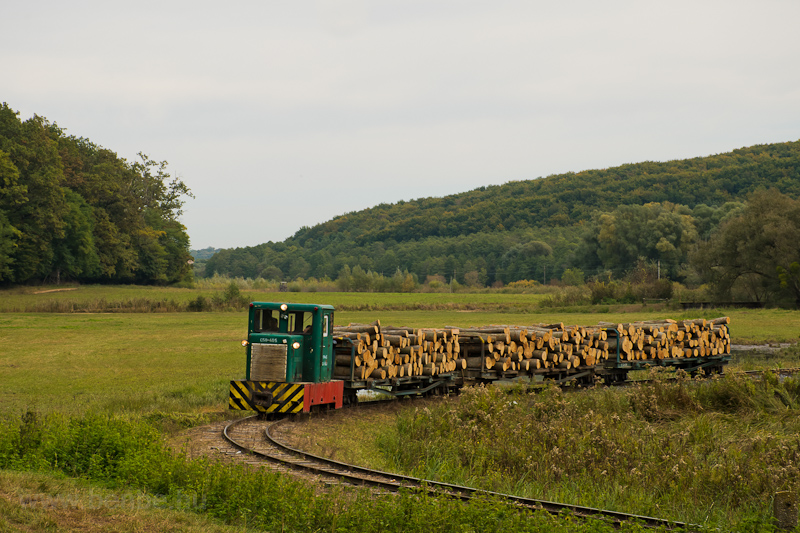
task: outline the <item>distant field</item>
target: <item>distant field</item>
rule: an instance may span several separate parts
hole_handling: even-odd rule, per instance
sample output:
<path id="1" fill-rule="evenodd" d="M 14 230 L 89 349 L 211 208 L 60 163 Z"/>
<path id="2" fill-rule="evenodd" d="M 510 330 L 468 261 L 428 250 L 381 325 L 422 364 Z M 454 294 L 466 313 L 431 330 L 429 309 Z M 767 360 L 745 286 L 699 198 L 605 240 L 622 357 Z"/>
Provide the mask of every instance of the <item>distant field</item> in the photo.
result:
<path id="1" fill-rule="evenodd" d="M 74 287 L 25 287 L 0 292 L 0 312 L 54 312 L 95 311 L 148 311 L 163 312 L 183 310 L 188 303 L 200 296 L 208 298 L 218 297 L 225 291 L 225 285 L 212 289 L 195 289 L 141 286 L 121 286 L 83 285 Z M 249 301 L 288 301 L 300 303 L 321 303 L 333 305 L 340 309 L 355 310 L 375 310 L 440 309 L 491 310 L 514 312 L 535 309 L 545 295 L 537 294 L 511 294 L 496 292 L 480 293 L 396 293 L 269 292 L 242 289 L 241 294 Z"/>
<path id="2" fill-rule="evenodd" d="M 244 353 L 238 342 L 245 336 L 245 311 L 188 313 L 0 313 L 0 401 L 5 409 L 40 408 L 46 410 L 56 409 L 80 412 L 88 408 L 119 411 L 226 409 L 227 380 L 243 377 Z M 665 310 L 622 313 L 568 313 L 548 311 L 519 313 L 412 310 L 402 311 L 337 311 L 335 323 L 370 322 L 379 319 L 383 325 L 442 327 L 447 325 L 463 327 L 490 324 L 518 325 L 559 322 L 590 325 L 603 321 L 624 322 L 668 317 L 678 319 L 729 315 L 734 343 L 797 342 L 800 313 L 792 311 L 735 309 L 673 314 Z M 334 294 L 330 299 L 321 294 L 290 294 L 291 300 L 339 304 L 344 301 L 370 300 L 371 296 Z M 448 301 L 450 295 L 381 295 L 388 300 L 393 296 L 420 297 L 429 302 Z M 506 295 L 487 295 L 496 298 Z"/>
<path id="3" fill-rule="evenodd" d="M 546 295 L 540 294 L 518 294 L 493 292 L 495 293 L 254 293 L 258 297 L 267 301 L 282 300 L 304 303 L 323 303 L 333 305 L 338 308 L 350 311 L 359 311 L 408 310 L 413 312 L 417 310 L 436 309 L 446 310 L 451 309 L 470 311 L 497 310 L 505 312 L 519 312 L 535 308 Z"/>
<path id="4" fill-rule="evenodd" d="M 710 318 L 724 315 L 732 317 L 731 330 L 736 343 L 795 342 L 800 338 L 800 312 L 776 309 L 728 309 L 683 311 L 661 306 L 626 305 L 585 307 L 568 309 L 542 307 L 541 302 L 547 295 L 492 292 L 472 293 L 403 293 L 267 292 L 252 290 L 241 290 L 242 298 L 247 301 L 281 301 L 329 304 L 337 308 L 337 321 L 342 322 L 364 322 L 379 319 L 388 324 L 415 326 L 457 325 L 462 326 L 496 323 L 520 324 L 550 322 L 591 325 L 599 321 L 624 322 L 656 318 Z M 225 287 L 210 289 L 190 289 L 157 287 L 84 285 L 76 287 L 29 287 L 0 291 L 0 313 L 85 312 L 145 312 L 166 313 L 185 310 L 188 303 L 200 296 L 210 299 L 221 295 Z"/>
<path id="5" fill-rule="evenodd" d="M 217 291 L 164 287 L 114 285 L 83 285 L 70 287 L 58 286 L 24 287 L 0 291 L 0 312 L 69 312 L 87 309 L 96 310 L 123 310 L 127 307 L 136 306 L 143 307 L 145 303 L 154 302 L 174 303 L 184 306 L 199 294 L 211 295 Z"/>

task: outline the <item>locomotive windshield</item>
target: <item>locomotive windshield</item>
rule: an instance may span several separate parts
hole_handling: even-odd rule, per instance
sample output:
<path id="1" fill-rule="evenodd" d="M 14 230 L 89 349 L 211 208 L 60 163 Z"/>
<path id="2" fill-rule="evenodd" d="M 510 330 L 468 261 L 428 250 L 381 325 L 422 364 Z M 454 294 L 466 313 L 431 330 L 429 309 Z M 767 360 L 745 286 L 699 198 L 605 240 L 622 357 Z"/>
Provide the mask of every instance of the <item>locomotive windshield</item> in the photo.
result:
<path id="1" fill-rule="evenodd" d="M 279 332 L 279 322 L 280 312 L 277 310 L 258 309 L 255 313 L 254 322 L 254 332 L 268 332 L 275 333 Z"/>
<path id="2" fill-rule="evenodd" d="M 256 333 L 278 333 L 282 332 L 280 323 L 281 317 L 281 313 L 279 310 L 257 309 L 254 315 L 254 327 L 253 331 Z M 313 312 L 290 311 L 284 314 L 284 318 L 286 323 L 284 332 L 292 334 L 303 334 L 310 333 L 313 322 Z"/>

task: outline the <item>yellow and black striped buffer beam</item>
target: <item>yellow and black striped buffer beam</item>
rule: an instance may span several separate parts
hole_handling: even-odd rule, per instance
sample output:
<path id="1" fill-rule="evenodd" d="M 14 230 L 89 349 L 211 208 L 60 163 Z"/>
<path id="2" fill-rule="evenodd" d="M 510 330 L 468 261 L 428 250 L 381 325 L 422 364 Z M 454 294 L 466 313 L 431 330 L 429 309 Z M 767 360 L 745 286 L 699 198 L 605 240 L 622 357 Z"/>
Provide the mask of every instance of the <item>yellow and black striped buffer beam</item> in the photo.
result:
<path id="1" fill-rule="evenodd" d="M 236 380 L 230 382 L 229 409 L 238 410 L 247 410 L 271 413 L 297 413 L 303 411 L 304 391 L 305 385 L 291 383 Z"/>

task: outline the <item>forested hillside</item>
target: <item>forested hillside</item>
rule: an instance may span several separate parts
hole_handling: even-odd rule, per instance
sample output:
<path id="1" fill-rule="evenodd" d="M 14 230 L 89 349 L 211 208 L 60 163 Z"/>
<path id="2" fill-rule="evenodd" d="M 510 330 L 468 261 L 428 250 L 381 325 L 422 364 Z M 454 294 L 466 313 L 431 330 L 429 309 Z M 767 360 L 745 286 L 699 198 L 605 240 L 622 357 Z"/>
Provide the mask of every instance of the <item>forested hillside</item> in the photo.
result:
<path id="1" fill-rule="evenodd" d="M 188 248 L 189 240 L 185 229 L 177 219 L 181 212 L 183 197 L 192 195 L 185 184 L 167 174 L 165 162 L 155 162 L 140 153 L 140 160 L 132 163 L 84 138 L 69 136 L 55 124 L 37 116 L 23 122 L 13 110 L 4 102 L 0 107 L 0 284 L 67 280 L 154 284 L 165 284 L 191 280 Z"/>
<path id="2" fill-rule="evenodd" d="M 561 277 L 567 269 L 580 269 L 588 275 L 624 276 L 642 260 L 660 263 L 664 275 L 679 280 L 686 278 L 689 252 L 697 243 L 709 238 L 722 222 L 740 214 L 751 192 L 771 188 L 792 198 L 800 198 L 800 141 L 741 148 L 729 153 L 661 163 L 647 162 L 491 186 L 440 198 L 427 198 L 376 207 L 342 215 L 311 228 L 305 227 L 284 242 L 221 251 L 207 261 L 205 275 L 221 274 L 272 279 L 318 278 L 348 276 L 354 269 L 390 276 L 407 271 L 422 282 L 428 276 L 443 276 L 471 286 L 530 279 L 544 282 Z"/>

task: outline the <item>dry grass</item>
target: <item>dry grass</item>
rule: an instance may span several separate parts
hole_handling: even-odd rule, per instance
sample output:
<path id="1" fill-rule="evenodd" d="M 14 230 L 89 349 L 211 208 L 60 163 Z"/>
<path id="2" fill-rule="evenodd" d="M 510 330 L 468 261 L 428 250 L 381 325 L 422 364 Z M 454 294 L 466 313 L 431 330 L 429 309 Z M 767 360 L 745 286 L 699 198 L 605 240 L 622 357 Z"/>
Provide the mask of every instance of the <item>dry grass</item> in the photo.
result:
<path id="1" fill-rule="evenodd" d="M 61 479 L 39 473 L 0 471 L 0 531 L 50 532 L 55 531 L 80 532 L 117 532 L 121 531 L 230 533 L 243 531 L 243 527 L 230 527 L 192 511 L 193 501 L 188 498 L 183 503 L 185 510 L 167 508 L 165 502 L 155 496 L 133 491 L 104 489 L 79 480 Z"/>

